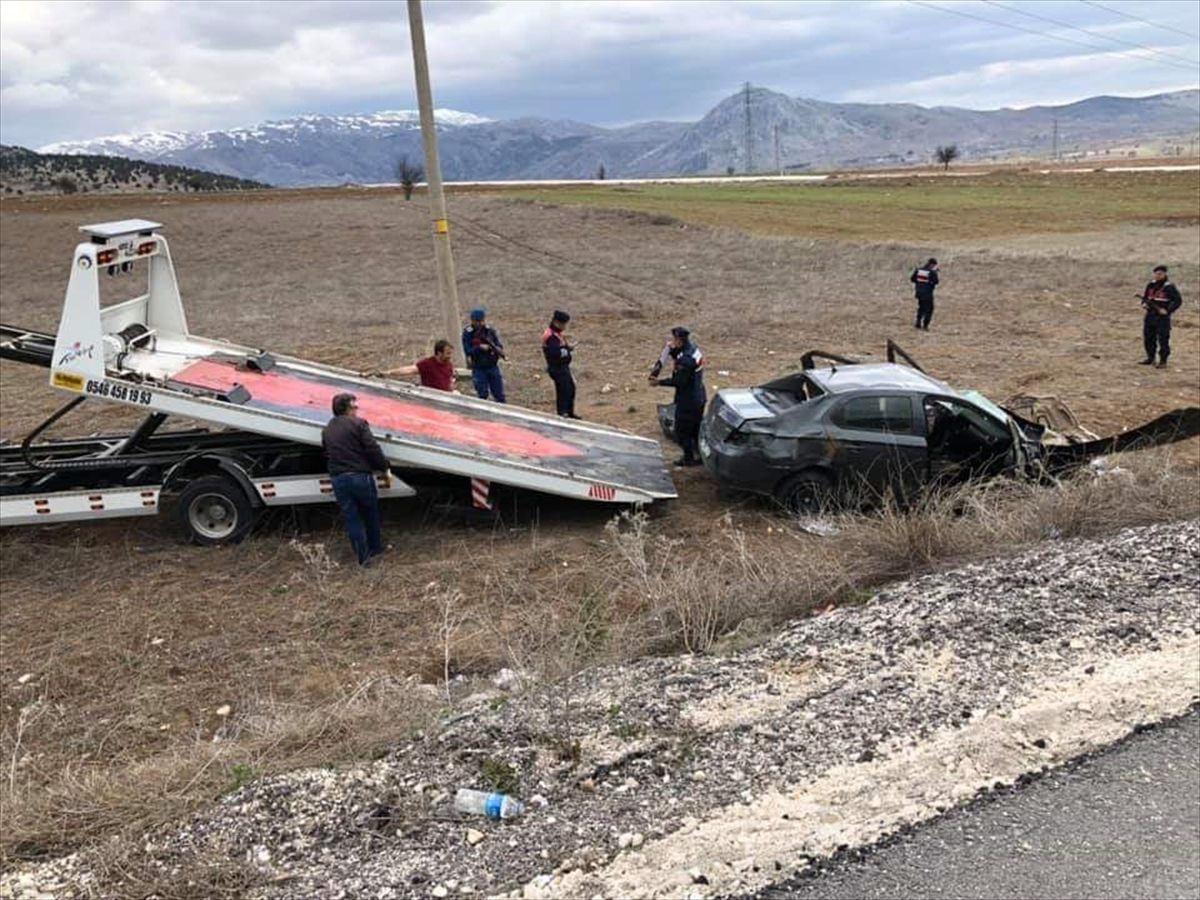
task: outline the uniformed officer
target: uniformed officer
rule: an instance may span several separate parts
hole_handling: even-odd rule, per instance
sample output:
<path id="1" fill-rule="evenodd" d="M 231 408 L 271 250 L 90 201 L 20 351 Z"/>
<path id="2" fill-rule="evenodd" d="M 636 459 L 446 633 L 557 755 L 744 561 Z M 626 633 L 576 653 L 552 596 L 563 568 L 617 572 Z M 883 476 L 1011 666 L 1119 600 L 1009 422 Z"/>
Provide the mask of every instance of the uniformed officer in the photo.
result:
<path id="1" fill-rule="evenodd" d="M 499 363 L 506 355 L 503 345 L 496 331 L 486 324 L 486 310 L 477 307 L 470 312 L 470 324 L 462 331 L 462 345 L 467 364 L 471 371 L 474 388 L 479 398 L 488 399 L 489 395 L 497 402 L 504 403 L 506 398 Z"/>
<path id="2" fill-rule="evenodd" d="M 582 418 L 575 413 L 576 384 L 570 371 L 575 345 L 567 340 L 565 328 L 571 316 L 563 310 L 555 310 L 551 320 L 542 337 L 542 347 L 547 366 L 547 371 L 555 387 L 556 413 L 561 416 L 573 419 Z"/>
<path id="3" fill-rule="evenodd" d="M 657 385 L 675 388 L 675 436 L 683 451 L 683 456 L 674 464 L 686 467 L 702 464 L 698 454 L 698 438 L 707 398 L 703 380 L 703 357 L 698 347 L 692 342 L 689 329 L 677 325 L 671 332 L 672 338 L 670 351 L 673 367 L 671 376 L 667 378 L 651 378 Z"/>
<path id="4" fill-rule="evenodd" d="M 916 267 L 909 280 L 915 285 L 915 297 L 918 303 L 914 327 L 927 331 L 934 311 L 934 291 L 939 282 L 938 265 L 936 258 L 930 258 L 924 266 Z"/>
<path id="5" fill-rule="evenodd" d="M 1153 279 L 1146 287 L 1141 297 L 1142 305 L 1146 311 L 1143 326 L 1145 357 L 1141 364 L 1146 365 L 1154 364 L 1156 349 L 1158 354 L 1157 368 L 1165 368 L 1170 352 L 1171 315 L 1181 306 L 1182 298 L 1176 286 L 1168 280 L 1168 270 L 1164 264 L 1153 268 Z"/>

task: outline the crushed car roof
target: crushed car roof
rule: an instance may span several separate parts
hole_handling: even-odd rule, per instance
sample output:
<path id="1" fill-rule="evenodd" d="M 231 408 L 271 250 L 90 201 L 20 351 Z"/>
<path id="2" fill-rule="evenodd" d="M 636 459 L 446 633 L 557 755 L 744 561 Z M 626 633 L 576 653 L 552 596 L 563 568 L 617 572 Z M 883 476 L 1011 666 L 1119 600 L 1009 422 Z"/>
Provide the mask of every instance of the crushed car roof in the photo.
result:
<path id="1" fill-rule="evenodd" d="M 945 383 L 908 366 L 891 363 L 857 364 L 810 369 L 804 373 L 824 390 L 831 393 L 867 389 L 885 389 L 912 390 L 958 396 L 958 392 Z"/>

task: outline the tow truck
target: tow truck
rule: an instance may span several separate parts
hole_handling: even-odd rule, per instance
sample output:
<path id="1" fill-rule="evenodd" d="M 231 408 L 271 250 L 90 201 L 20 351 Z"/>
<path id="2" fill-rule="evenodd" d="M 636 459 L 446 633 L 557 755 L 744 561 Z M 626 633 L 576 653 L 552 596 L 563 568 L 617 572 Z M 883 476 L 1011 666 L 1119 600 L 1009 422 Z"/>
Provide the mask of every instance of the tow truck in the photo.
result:
<path id="1" fill-rule="evenodd" d="M 390 498 L 415 496 L 413 483 L 432 477 L 468 485 L 476 505 L 488 506 L 492 484 L 602 504 L 643 505 L 677 496 L 658 442 L 614 428 L 391 380 L 365 377 L 356 372 L 190 333 L 168 244 L 157 222 L 134 219 L 81 226 L 86 239 L 75 247 L 59 328 L 52 334 L 0 324 L 0 358 L 48 368 L 51 387 L 75 396 L 19 442 L 0 441 L 0 526 L 158 514 L 165 498 L 175 497 L 186 536 L 198 544 L 226 544 L 244 539 L 262 510 L 273 506 L 327 502 L 334 498 L 320 445 L 334 394 L 352 392 L 394 471 L 390 487 L 380 475 L 380 496 Z M 113 403 L 146 412 L 139 425 L 128 432 L 39 440 L 51 427 L 83 402 Z M 135 273 L 144 269 L 147 289 L 135 297 L 101 307 L 100 276 Z M 186 419 L 201 426 L 163 430 L 170 417 Z"/>

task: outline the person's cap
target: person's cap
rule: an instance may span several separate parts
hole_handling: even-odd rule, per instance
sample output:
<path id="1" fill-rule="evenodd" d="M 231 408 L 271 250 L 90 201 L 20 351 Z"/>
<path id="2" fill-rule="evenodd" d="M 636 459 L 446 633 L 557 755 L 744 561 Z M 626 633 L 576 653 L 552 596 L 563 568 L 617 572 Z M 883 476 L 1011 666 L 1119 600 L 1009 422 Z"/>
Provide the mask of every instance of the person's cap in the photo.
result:
<path id="1" fill-rule="evenodd" d="M 1164 265 L 1159 265 L 1154 267 L 1153 272 L 1159 272 L 1168 273 L 1168 268 Z"/>
<path id="2" fill-rule="evenodd" d="M 469 316 L 472 321 L 483 321 L 486 317 L 486 311 L 483 307 L 471 309 Z"/>
<path id="3" fill-rule="evenodd" d="M 554 310 L 551 320 L 565 323 L 570 321 L 570 314 L 561 310 Z"/>
<path id="4" fill-rule="evenodd" d="M 690 333 L 689 329 L 683 326 L 676 326 L 671 329 L 672 336 L 685 339 L 689 337 Z"/>
<path id="5" fill-rule="evenodd" d="M 925 266 L 936 266 L 938 263 L 936 258 L 929 258 Z"/>

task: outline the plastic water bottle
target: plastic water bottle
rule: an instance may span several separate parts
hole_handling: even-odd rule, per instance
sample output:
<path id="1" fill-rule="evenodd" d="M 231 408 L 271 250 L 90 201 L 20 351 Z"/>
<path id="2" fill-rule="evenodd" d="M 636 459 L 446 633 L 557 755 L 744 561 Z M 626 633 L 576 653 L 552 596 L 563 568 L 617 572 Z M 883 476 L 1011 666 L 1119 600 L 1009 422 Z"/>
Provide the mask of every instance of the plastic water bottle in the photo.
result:
<path id="1" fill-rule="evenodd" d="M 476 815 L 484 815 L 492 819 L 508 819 L 517 817 L 523 814 L 525 808 L 523 803 L 507 794 L 487 792 L 463 788 L 457 791 L 454 802 L 454 807 L 459 812 Z"/>

